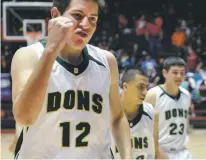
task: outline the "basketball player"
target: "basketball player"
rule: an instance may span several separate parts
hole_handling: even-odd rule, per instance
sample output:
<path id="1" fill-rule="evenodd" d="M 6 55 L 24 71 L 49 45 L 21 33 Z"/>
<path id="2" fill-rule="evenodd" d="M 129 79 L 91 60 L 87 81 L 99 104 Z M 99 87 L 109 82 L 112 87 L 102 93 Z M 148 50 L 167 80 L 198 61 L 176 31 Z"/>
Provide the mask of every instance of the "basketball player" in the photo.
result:
<path id="1" fill-rule="evenodd" d="M 54 0 L 51 12 L 52 19 L 49 21 L 48 30 L 48 39 L 20 49 L 15 54 L 12 62 L 13 94 L 13 109 L 15 120 L 23 126 L 29 126 L 28 130 L 24 129 L 17 144 L 22 144 L 15 158 L 36 159 L 36 158 L 47 159 L 76 159 L 80 158 L 89 159 L 108 159 L 112 157 L 111 148 L 111 132 L 112 132 L 122 159 L 131 158 L 131 145 L 129 127 L 128 122 L 120 105 L 118 72 L 117 63 L 115 57 L 109 52 L 88 44 L 96 28 L 98 19 L 99 1 L 95 0 Z"/>
<path id="2" fill-rule="evenodd" d="M 160 117 L 159 118 L 159 143 L 161 147 L 164 151 L 168 155 L 169 159 L 191 159 L 191 154 L 185 147 L 187 140 L 187 135 L 186 131 L 187 131 L 188 118 L 189 114 L 188 115 L 191 100 L 190 95 L 188 91 L 180 87 L 181 84 L 184 79 L 185 71 L 185 67 L 186 63 L 183 59 L 176 57 L 170 57 L 164 60 L 163 66 L 163 70 L 162 72 L 165 79 L 165 83 L 163 85 L 157 86 L 149 90 L 147 95 L 145 101 L 152 104 L 159 113 Z"/>
<path id="3" fill-rule="evenodd" d="M 143 102 L 146 95 L 149 82 L 148 78 L 145 73 L 141 69 L 137 68 L 128 68 L 124 73 L 122 79 L 123 87 L 123 91 L 121 96 L 121 100 L 124 111 L 130 124 L 130 132 L 131 132 L 133 159 L 153 159 L 168 158 L 163 153 L 159 147 L 158 140 L 158 114 L 154 110 L 151 104 Z M 120 158 L 118 150 L 114 142 L 112 147 L 115 158 Z"/>

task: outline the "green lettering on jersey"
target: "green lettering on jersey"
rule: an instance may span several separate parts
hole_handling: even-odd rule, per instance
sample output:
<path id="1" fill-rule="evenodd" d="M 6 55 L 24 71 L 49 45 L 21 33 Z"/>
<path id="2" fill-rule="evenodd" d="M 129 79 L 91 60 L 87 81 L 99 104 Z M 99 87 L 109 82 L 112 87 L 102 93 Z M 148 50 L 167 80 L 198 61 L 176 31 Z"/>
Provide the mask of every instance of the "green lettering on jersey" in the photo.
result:
<path id="1" fill-rule="evenodd" d="M 68 110 L 74 109 L 75 106 L 77 109 L 77 110 L 86 111 L 92 111 L 92 109 L 95 113 L 100 114 L 102 113 L 103 101 L 103 99 L 101 95 L 97 94 L 98 93 L 93 94 L 88 91 L 85 91 L 79 90 L 75 92 L 74 90 L 69 90 L 64 93 L 64 96 L 62 96 L 60 92 L 58 92 L 48 93 L 47 113 L 48 112 L 56 111 L 61 107 L 62 107 Z M 90 101 L 91 99 L 92 103 Z M 62 105 L 63 103 L 63 107 Z"/>
<path id="2" fill-rule="evenodd" d="M 103 100 L 102 96 L 98 94 L 94 94 L 92 97 L 93 105 L 92 104 L 93 111 L 99 114 L 102 113 L 102 106 Z"/>
<path id="3" fill-rule="evenodd" d="M 75 92 L 72 90 L 68 90 L 65 94 L 64 101 L 64 105 L 62 106 L 66 109 L 73 109 L 75 105 Z"/>
<path id="4" fill-rule="evenodd" d="M 53 92 L 55 93 L 50 93 L 49 92 L 48 97 L 47 112 L 57 111 L 60 107 L 61 103 L 61 93 L 59 92 Z"/>
<path id="5" fill-rule="evenodd" d="M 176 109 L 175 107 L 174 109 L 165 111 L 165 120 L 169 120 L 169 119 L 173 118 L 177 119 L 175 118 L 184 118 L 182 117 L 187 118 L 188 118 L 188 110 L 185 110 L 181 108 Z"/>
<path id="6" fill-rule="evenodd" d="M 89 107 L 90 103 L 89 104 L 90 100 L 90 95 L 88 91 L 83 91 L 79 90 L 77 91 L 78 97 L 78 108 L 77 106 L 78 110 L 82 110 L 89 111 Z"/>
<path id="7" fill-rule="evenodd" d="M 132 141 L 132 145 L 133 147 L 131 148 L 138 149 L 148 148 L 148 138 L 146 137 L 133 137 Z"/>

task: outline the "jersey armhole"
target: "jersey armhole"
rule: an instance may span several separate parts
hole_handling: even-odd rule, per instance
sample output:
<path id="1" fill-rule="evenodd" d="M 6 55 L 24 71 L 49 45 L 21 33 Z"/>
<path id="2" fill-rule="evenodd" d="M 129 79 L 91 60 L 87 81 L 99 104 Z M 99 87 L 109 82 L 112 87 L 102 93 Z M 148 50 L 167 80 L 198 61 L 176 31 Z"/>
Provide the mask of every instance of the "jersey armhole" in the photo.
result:
<path id="1" fill-rule="evenodd" d="M 36 51 L 38 59 L 40 59 L 40 58 L 42 55 L 44 51 L 44 46 L 39 42 L 36 43 L 29 46 L 30 47 Z"/>

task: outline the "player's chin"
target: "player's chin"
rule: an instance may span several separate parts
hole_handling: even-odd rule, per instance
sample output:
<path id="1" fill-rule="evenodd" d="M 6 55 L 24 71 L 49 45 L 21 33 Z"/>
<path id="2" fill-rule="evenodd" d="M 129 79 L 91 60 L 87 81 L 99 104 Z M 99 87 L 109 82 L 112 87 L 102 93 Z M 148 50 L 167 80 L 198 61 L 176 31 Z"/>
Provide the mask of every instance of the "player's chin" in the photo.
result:
<path id="1" fill-rule="evenodd" d="M 84 48 L 87 43 L 88 43 L 88 39 L 87 39 L 77 38 L 79 39 L 75 39 L 74 42 L 76 47 L 80 48 Z"/>
<path id="2" fill-rule="evenodd" d="M 144 100 L 144 98 L 138 98 L 138 104 L 142 104 Z"/>
<path id="3" fill-rule="evenodd" d="M 178 87 L 181 86 L 182 82 L 180 81 L 175 81 L 175 83 Z"/>
<path id="4" fill-rule="evenodd" d="M 72 48 L 76 50 L 82 50 L 86 45 L 86 43 L 82 41 L 73 41 L 72 44 Z M 71 45 L 71 44 L 70 43 L 70 45 Z"/>

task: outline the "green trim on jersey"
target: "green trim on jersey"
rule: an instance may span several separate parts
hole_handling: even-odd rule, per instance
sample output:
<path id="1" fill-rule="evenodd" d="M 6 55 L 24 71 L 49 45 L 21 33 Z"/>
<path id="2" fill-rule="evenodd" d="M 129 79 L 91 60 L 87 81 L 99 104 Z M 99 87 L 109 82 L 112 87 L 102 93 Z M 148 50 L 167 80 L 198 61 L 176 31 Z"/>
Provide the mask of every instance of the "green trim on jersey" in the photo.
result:
<path id="1" fill-rule="evenodd" d="M 161 88 L 163 92 L 160 96 L 160 97 L 165 94 L 171 98 L 176 101 L 179 100 L 180 96 L 182 92 L 181 92 L 179 88 L 178 90 L 178 94 L 175 96 L 171 95 L 168 93 L 159 85 L 160 89 Z"/>
<path id="2" fill-rule="evenodd" d="M 149 119 L 153 121 L 153 120 L 150 115 L 146 112 L 144 110 L 144 105 L 143 104 L 139 104 L 139 108 L 137 113 L 134 119 L 132 120 L 128 120 L 130 127 L 131 128 L 132 128 L 139 123 L 143 115 L 147 116 Z"/>
<path id="3" fill-rule="evenodd" d="M 83 58 L 83 59 L 82 63 L 76 66 L 71 64 L 67 62 L 63 59 L 61 57 L 57 56 L 56 61 L 61 65 L 68 71 L 77 76 L 78 75 L 84 72 L 88 66 L 89 65 L 89 61 L 90 57 L 88 53 L 87 47 L 85 47 L 82 52 Z M 44 48 L 46 45 L 46 40 L 41 40 L 40 42 L 43 46 Z"/>
<path id="4" fill-rule="evenodd" d="M 134 127 L 141 119 L 143 114 L 143 104 L 140 104 L 139 107 L 137 114 L 133 120 L 128 120 L 129 124 L 130 124 L 130 128 Z"/>

